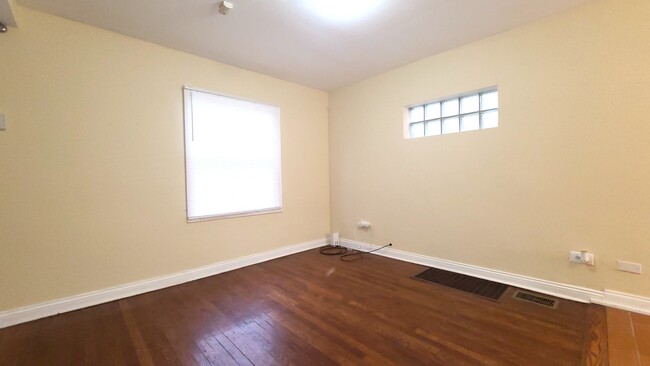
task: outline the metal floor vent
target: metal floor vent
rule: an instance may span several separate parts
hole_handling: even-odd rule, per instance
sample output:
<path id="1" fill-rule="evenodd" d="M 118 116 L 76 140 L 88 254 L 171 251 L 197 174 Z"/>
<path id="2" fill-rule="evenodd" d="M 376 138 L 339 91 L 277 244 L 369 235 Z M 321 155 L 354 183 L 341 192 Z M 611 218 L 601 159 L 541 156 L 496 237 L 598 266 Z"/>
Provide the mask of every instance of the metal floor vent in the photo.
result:
<path id="1" fill-rule="evenodd" d="M 518 300 L 532 303 L 551 308 L 556 309 L 558 305 L 558 300 L 554 299 L 537 294 L 527 292 L 520 290 L 516 290 L 513 297 Z"/>
<path id="2" fill-rule="evenodd" d="M 430 268 L 418 274 L 414 278 L 428 282 L 441 285 L 477 295 L 496 302 L 508 288 L 508 285 L 465 275 L 435 268 Z"/>

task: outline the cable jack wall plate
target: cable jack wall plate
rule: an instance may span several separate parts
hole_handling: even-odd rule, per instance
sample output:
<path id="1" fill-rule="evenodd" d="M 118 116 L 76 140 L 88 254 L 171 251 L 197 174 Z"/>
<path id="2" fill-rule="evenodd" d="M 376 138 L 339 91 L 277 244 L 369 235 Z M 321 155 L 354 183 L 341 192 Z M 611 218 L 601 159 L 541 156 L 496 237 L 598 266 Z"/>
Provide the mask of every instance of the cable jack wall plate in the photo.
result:
<path id="1" fill-rule="evenodd" d="M 617 268 L 618 270 L 637 274 L 641 274 L 642 272 L 642 265 L 638 263 L 629 262 L 618 260 L 617 263 Z"/>

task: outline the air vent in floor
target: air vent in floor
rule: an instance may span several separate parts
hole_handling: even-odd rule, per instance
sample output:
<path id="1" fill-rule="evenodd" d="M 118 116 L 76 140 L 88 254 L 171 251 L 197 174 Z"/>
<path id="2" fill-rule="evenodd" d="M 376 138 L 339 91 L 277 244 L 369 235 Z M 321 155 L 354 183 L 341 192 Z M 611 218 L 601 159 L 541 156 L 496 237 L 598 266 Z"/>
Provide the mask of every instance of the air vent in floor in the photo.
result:
<path id="1" fill-rule="evenodd" d="M 504 292 L 508 289 L 507 285 L 491 281 L 465 275 L 435 268 L 430 268 L 413 277 L 414 278 L 428 282 L 437 284 L 452 288 L 477 295 L 487 299 L 495 301 L 499 299 Z"/>
<path id="2" fill-rule="evenodd" d="M 518 300 L 522 301 L 529 302 L 540 305 L 546 307 L 556 309 L 558 305 L 558 300 L 554 299 L 538 294 L 536 294 L 520 290 L 516 290 L 513 297 Z"/>

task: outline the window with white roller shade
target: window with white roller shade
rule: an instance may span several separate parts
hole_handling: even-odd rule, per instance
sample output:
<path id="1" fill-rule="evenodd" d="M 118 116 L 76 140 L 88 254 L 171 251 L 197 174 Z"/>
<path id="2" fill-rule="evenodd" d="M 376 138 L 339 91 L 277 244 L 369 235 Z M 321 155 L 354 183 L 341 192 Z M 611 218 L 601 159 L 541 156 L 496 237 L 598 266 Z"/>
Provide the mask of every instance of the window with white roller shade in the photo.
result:
<path id="1" fill-rule="evenodd" d="M 184 87 L 187 208 L 188 221 L 198 221 L 207 219 L 268 213 L 281 211 L 282 205 L 280 115 L 280 111 L 278 107 L 215 94 L 208 92 Z"/>

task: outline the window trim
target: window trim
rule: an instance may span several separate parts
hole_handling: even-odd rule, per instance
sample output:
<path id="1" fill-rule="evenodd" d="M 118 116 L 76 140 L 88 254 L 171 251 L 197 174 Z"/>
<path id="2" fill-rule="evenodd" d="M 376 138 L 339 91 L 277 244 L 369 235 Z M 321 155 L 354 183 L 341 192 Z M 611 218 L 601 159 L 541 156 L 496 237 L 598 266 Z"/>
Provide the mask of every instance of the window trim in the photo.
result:
<path id="1" fill-rule="evenodd" d="M 283 192 L 282 155 L 282 127 L 281 110 L 279 105 L 241 97 L 217 91 L 183 85 L 182 89 L 183 93 L 183 145 L 185 190 L 185 204 L 186 208 L 185 213 L 187 223 L 192 223 L 215 220 L 243 217 L 282 213 L 284 205 Z M 188 179 L 188 174 L 187 165 L 188 160 L 187 151 L 187 120 L 191 108 L 188 97 L 192 91 L 196 92 L 205 93 L 217 96 L 278 108 L 278 122 L 280 167 L 279 184 L 280 188 L 279 197 L 280 206 L 254 210 L 233 212 L 224 214 L 207 215 L 190 218 L 189 214 Z"/>
<path id="2" fill-rule="evenodd" d="M 483 112 L 499 111 L 500 107 L 485 109 L 481 109 L 481 95 L 493 92 L 499 93 L 499 89 L 497 85 L 449 96 L 421 103 L 414 104 L 406 106 L 405 111 L 405 120 L 404 139 L 415 139 L 425 137 L 439 136 L 457 133 L 474 131 L 488 129 L 483 127 Z M 459 130 L 462 117 L 478 113 L 479 121 L 479 128 L 474 130 L 443 133 L 443 120 L 450 118 L 458 118 L 459 122 Z M 471 112 L 461 113 L 461 98 L 477 95 L 479 99 L 479 105 L 478 110 Z M 458 101 L 458 113 L 447 116 L 443 116 L 442 109 L 442 103 L 454 100 Z M 426 107 L 431 104 L 440 103 L 440 116 L 436 118 L 426 119 Z M 433 135 L 426 135 L 427 122 L 439 121 L 440 125 L 440 133 Z M 424 115 L 422 121 L 411 122 L 411 110 L 422 106 Z M 411 125 L 423 123 L 423 136 L 411 136 Z"/>

